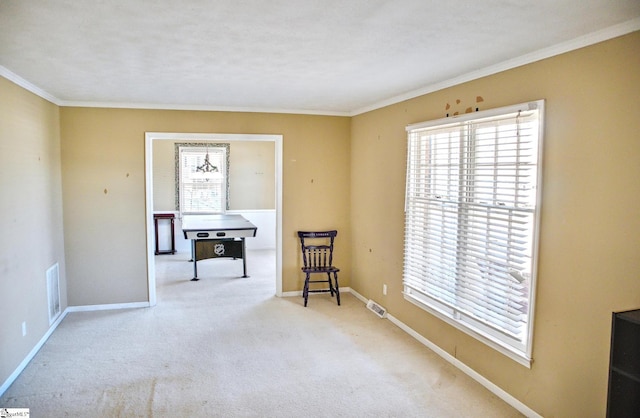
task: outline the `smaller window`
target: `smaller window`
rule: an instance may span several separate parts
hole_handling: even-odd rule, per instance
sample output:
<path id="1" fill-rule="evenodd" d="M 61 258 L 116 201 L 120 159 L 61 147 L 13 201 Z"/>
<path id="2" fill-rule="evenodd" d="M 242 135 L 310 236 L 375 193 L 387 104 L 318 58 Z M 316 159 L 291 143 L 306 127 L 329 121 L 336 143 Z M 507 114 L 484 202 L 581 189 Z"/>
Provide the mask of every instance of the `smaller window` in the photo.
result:
<path id="1" fill-rule="evenodd" d="M 177 164 L 176 176 L 177 184 L 177 200 L 178 210 L 183 213 L 224 213 L 228 207 L 228 144 L 176 144 Z"/>

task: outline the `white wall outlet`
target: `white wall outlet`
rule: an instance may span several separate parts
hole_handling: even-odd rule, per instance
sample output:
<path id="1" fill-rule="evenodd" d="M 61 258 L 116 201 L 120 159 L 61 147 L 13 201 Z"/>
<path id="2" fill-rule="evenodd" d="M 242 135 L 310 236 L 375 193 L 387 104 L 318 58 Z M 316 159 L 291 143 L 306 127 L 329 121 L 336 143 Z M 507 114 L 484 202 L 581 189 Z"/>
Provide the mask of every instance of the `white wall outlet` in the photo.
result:
<path id="1" fill-rule="evenodd" d="M 383 295 L 387 295 L 387 285 L 385 284 L 383 284 Z"/>
<path id="2" fill-rule="evenodd" d="M 27 327 L 26 322 L 23 322 L 22 325 L 22 333 L 23 337 L 26 336 L 27 332 Z"/>

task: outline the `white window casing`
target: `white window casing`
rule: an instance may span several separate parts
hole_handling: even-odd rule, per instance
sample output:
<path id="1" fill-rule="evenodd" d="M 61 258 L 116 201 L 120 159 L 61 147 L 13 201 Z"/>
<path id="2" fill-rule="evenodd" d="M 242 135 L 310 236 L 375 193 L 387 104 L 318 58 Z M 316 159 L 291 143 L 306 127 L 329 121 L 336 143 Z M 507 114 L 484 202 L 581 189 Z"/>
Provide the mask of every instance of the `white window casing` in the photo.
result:
<path id="1" fill-rule="evenodd" d="M 537 259 L 544 101 L 532 102 L 411 125 L 407 127 L 408 141 L 405 216 L 405 247 L 403 277 L 405 298 L 452 325 L 491 346 L 529 368 L 532 361 L 532 339 Z"/>

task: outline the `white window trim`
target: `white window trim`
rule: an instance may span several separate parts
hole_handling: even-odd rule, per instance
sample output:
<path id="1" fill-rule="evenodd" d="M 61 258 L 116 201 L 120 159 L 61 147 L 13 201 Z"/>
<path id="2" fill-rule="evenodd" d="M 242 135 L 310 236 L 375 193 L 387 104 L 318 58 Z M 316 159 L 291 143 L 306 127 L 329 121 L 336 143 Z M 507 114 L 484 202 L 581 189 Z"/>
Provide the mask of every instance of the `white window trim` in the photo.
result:
<path id="1" fill-rule="evenodd" d="M 528 328 L 527 343 L 524 350 L 520 351 L 494 337 L 486 334 L 479 328 L 470 323 L 454 318 L 446 312 L 428 304 L 413 295 L 410 288 L 404 287 L 404 295 L 405 299 L 428 312 L 459 330 L 473 337 L 522 365 L 530 369 L 533 362 L 532 353 L 533 346 L 534 310 L 536 303 L 536 289 L 538 261 L 539 234 L 542 180 L 542 155 L 544 132 L 544 99 L 531 102 L 472 113 L 409 125 L 406 128 L 407 132 L 423 128 L 456 124 L 470 120 L 501 115 L 526 110 L 539 109 L 538 122 L 539 142 L 538 146 L 537 197 L 537 202 L 534 214 L 533 249 L 532 260 L 533 258 L 530 291 L 530 302 L 528 310 Z M 405 210 L 408 203 L 405 202 Z"/>
<path id="2" fill-rule="evenodd" d="M 177 164 L 178 166 L 176 171 L 177 187 L 176 196 L 179 209 L 181 214 L 195 214 L 224 213 L 228 207 L 228 148 L 227 144 L 184 144 L 176 143 Z M 183 168 L 183 153 L 198 154 L 222 154 L 221 163 L 222 166 L 218 167 L 219 172 L 222 177 L 215 182 L 220 184 L 220 210 L 216 211 L 188 210 L 186 203 L 185 191 L 186 189 Z"/>
<path id="3" fill-rule="evenodd" d="M 224 153 L 223 167 L 220 168 L 224 178 L 223 186 L 224 190 L 222 200 L 222 213 L 229 209 L 229 175 L 230 145 L 227 143 L 220 143 L 216 142 L 210 143 L 186 142 L 175 142 L 175 201 L 176 209 L 179 213 L 192 213 L 188 211 L 185 212 L 185 207 L 183 203 L 182 170 L 182 150 L 188 151 L 192 149 L 205 150 L 209 149 L 213 152 L 218 149 L 222 149 Z M 191 212 L 197 214 L 203 214 L 203 212 Z"/>

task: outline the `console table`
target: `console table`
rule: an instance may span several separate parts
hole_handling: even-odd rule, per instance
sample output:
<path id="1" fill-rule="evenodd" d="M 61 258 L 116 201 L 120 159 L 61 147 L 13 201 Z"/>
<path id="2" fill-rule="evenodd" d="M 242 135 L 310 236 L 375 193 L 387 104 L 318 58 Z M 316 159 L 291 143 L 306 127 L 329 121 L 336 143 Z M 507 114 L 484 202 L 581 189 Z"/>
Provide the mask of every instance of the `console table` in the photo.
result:
<path id="1" fill-rule="evenodd" d="M 176 251 L 175 246 L 175 233 L 174 229 L 175 219 L 175 215 L 168 213 L 159 213 L 154 215 L 155 239 L 155 255 L 164 254 L 175 254 Z M 160 220 L 165 220 L 170 222 L 171 236 L 171 249 L 165 250 L 159 250 L 159 239 L 158 224 Z"/>

